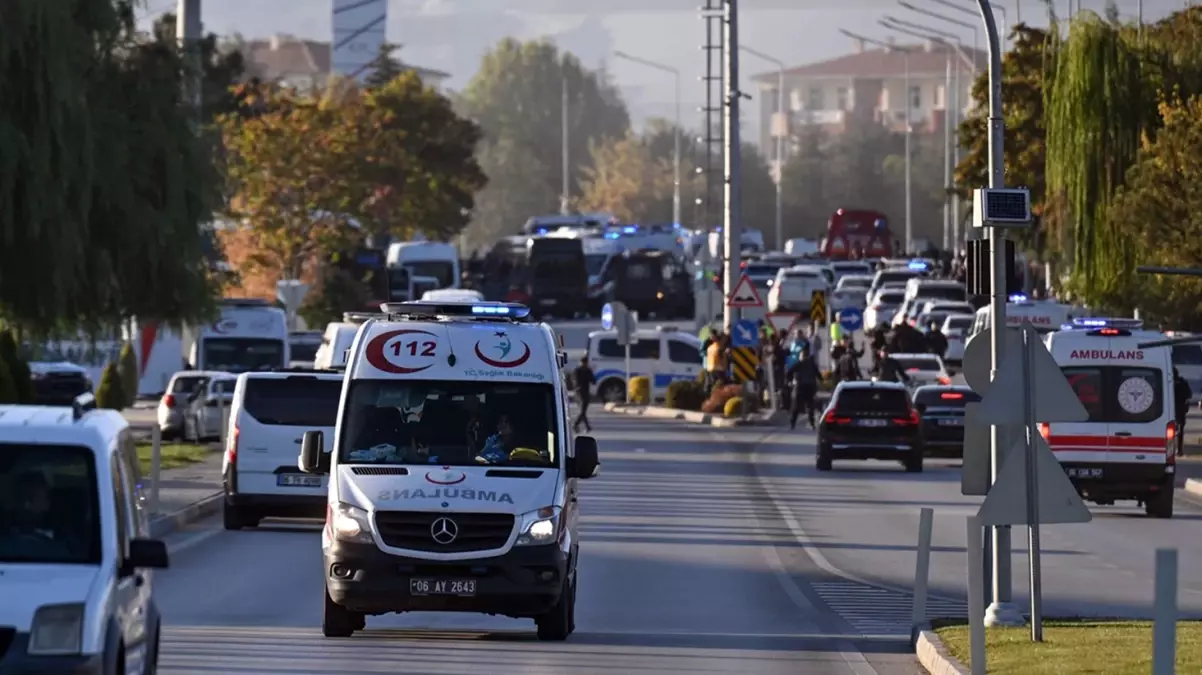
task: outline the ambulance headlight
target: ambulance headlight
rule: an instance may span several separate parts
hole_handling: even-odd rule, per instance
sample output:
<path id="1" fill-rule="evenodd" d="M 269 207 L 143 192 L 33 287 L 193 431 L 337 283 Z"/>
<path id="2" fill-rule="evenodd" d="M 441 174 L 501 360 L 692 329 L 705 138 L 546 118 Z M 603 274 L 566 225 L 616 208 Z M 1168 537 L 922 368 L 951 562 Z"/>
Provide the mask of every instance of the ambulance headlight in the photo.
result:
<path id="1" fill-rule="evenodd" d="M 84 615 L 84 604 L 79 604 L 42 605 L 36 612 L 32 623 L 27 651 L 30 656 L 69 655 L 79 654 L 81 650 Z"/>
<path id="2" fill-rule="evenodd" d="M 373 543 L 368 513 L 364 510 L 348 504 L 340 503 L 330 508 L 328 514 L 327 525 L 333 538 L 339 541 L 353 543 Z"/>
<path id="3" fill-rule="evenodd" d="M 560 519 L 562 511 L 560 507 L 546 507 L 522 515 L 520 521 L 520 534 L 515 545 L 539 545 L 550 544 L 557 540 L 561 527 Z"/>

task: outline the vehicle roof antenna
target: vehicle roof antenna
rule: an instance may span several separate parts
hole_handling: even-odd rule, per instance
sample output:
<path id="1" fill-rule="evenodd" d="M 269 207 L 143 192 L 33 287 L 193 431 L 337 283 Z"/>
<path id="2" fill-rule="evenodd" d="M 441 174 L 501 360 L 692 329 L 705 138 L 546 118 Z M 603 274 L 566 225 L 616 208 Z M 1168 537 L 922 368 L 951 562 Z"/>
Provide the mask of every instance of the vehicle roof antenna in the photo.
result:
<path id="1" fill-rule="evenodd" d="M 448 348 L 450 353 L 447 358 L 448 367 L 454 367 L 456 363 L 457 358 L 454 352 L 453 341 L 452 343 L 449 327 L 444 326 Z"/>

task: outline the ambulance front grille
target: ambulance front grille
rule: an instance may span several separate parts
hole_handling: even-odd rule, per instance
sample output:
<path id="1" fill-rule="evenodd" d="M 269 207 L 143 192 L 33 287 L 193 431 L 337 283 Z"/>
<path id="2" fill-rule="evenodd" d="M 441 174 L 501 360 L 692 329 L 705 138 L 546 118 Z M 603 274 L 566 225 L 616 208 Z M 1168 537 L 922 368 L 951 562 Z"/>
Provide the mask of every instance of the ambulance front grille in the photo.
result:
<path id="1" fill-rule="evenodd" d="M 453 553 L 499 549 L 508 541 L 514 526 L 514 516 L 510 514 L 419 512 L 396 511 L 377 511 L 375 517 L 377 530 L 383 543 L 391 547 L 409 550 L 442 553 Z M 442 543 L 434 538 L 435 531 L 442 533 L 444 529 L 456 531 L 452 540 Z M 446 528 L 435 528 L 436 522 L 443 518 L 448 519 L 454 524 Z M 446 537 L 444 533 L 441 538 L 445 541 Z"/>

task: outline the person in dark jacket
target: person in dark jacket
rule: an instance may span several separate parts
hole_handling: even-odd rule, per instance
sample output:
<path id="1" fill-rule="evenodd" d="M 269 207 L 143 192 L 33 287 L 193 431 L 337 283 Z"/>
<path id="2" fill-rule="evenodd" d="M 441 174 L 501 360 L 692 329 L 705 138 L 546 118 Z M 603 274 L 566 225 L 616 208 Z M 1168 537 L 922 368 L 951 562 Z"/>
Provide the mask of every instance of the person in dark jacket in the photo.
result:
<path id="1" fill-rule="evenodd" d="M 574 431 L 578 431 L 582 423 L 586 430 L 591 432 L 591 424 L 587 417 L 587 410 L 589 406 L 591 397 L 591 386 L 595 384 L 595 375 L 589 365 L 588 356 L 581 358 L 580 364 L 573 372 L 573 381 L 579 401 L 580 411 L 573 425 Z"/>
<path id="2" fill-rule="evenodd" d="M 886 351 L 882 351 L 879 355 L 879 364 L 875 373 L 877 380 L 885 382 L 896 382 L 908 384 L 910 378 L 905 374 L 904 369 L 899 362 L 895 359 Z"/>
<path id="3" fill-rule="evenodd" d="M 941 331 L 939 325 L 933 320 L 928 323 L 928 331 L 925 335 L 927 348 L 926 351 L 936 355 L 942 359 L 947 351 L 948 345 L 948 341 Z"/>
<path id="4" fill-rule="evenodd" d="M 1186 380 L 1179 373 L 1175 366 L 1173 369 L 1175 413 L 1177 429 L 1176 438 L 1177 447 L 1175 452 L 1179 456 L 1183 455 L 1184 447 L 1184 432 L 1188 414 L 1189 402 L 1193 395 L 1192 389 Z"/>
<path id="5" fill-rule="evenodd" d="M 819 367 L 808 349 L 801 352 L 797 361 L 790 366 L 786 374 L 791 389 L 790 412 L 790 428 L 795 430 L 798 417 L 803 407 L 806 411 L 810 429 L 815 427 L 816 399 L 817 390 L 821 375 Z"/>
<path id="6" fill-rule="evenodd" d="M 850 339 L 846 339 L 843 351 L 835 363 L 835 371 L 837 375 L 838 381 L 856 381 L 862 379 L 862 375 L 859 364 L 860 360 L 863 356 L 863 350 L 857 350 Z"/>

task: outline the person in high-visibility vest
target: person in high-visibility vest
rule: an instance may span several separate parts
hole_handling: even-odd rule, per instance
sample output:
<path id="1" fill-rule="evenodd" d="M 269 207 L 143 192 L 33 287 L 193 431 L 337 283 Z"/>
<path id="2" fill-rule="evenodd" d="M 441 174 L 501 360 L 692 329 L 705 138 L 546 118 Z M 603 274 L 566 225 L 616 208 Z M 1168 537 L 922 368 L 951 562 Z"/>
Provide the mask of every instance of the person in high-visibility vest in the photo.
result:
<path id="1" fill-rule="evenodd" d="M 832 346 L 838 344 L 842 340 L 844 332 L 841 324 L 837 321 L 831 321 L 829 328 L 830 340 Z"/>

